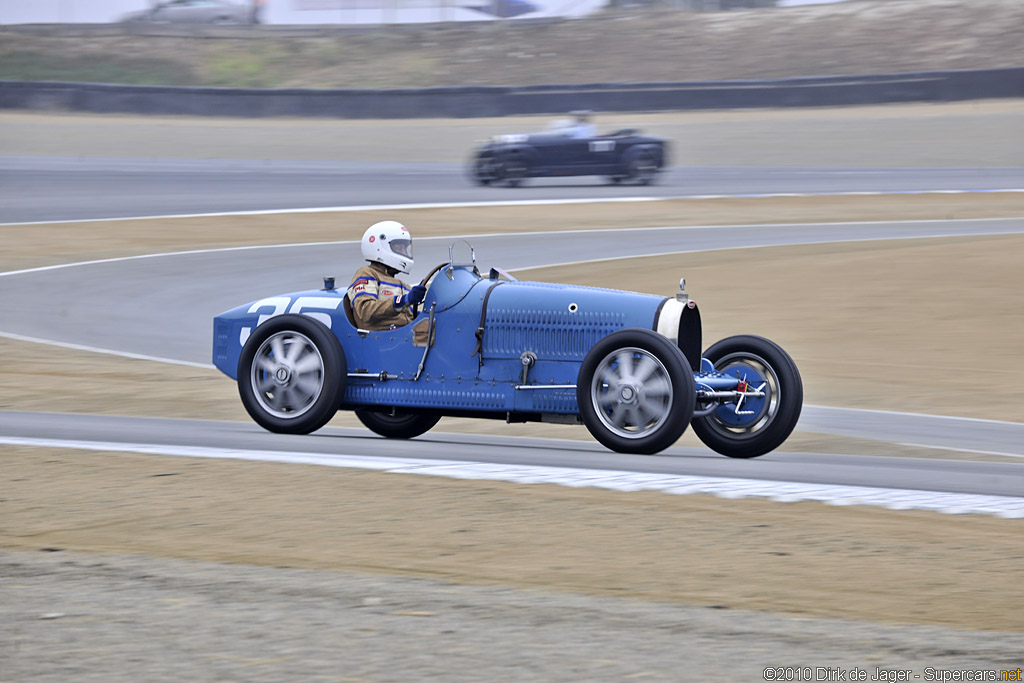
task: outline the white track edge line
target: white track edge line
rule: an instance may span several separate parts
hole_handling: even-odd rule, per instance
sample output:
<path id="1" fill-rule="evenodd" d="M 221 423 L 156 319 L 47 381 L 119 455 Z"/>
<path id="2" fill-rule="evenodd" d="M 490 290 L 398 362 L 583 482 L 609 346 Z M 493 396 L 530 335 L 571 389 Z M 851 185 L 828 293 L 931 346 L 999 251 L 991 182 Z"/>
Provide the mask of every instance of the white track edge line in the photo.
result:
<path id="1" fill-rule="evenodd" d="M 505 233 L 481 233 L 461 235 L 424 237 L 419 240 L 451 240 L 502 237 L 525 237 L 555 233 L 562 234 L 589 234 L 607 232 L 648 231 L 734 229 L 766 229 L 815 226 L 829 227 L 840 226 L 916 225 L 934 223 L 990 223 L 1022 221 L 1024 216 L 1011 217 L 963 218 L 953 219 L 918 219 L 891 221 L 849 221 L 794 223 L 696 225 L 692 226 L 648 226 L 629 228 L 576 229 L 552 231 L 532 231 Z M 12 276 L 75 267 L 97 265 L 133 260 L 214 253 L 322 246 L 339 246 L 349 244 L 358 244 L 358 240 L 342 240 L 260 245 L 250 245 L 140 254 L 79 262 L 56 264 L 12 271 L 0 272 L 0 277 Z M 864 241 L 883 241 L 903 239 L 934 239 L 952 237 L 988 236 L 1014 233 L 989 233 L 969 232 L 916 236 L 860 238 L 789 244 L 770 244 L 670 252 L 659 252 L 660 255 L 736 249 L 800 246 L 806 244 L 836 243 Z M 527 267 L 519 270 L 632 258 L 640 258 L 644 256 L 632 256 L 588 260 Z"/>
<path id="2" fill-rule="evenodd" d="M 796 193 L 685 195 L 660 197 L 652 196 L 601 198 L 575 198 L 540 200 L 522 200 L 393 204 L 276 209 L 186 214 L 175 214 L 101 218 L 0 223 L 0 227 L 40 225 L 59 223 L 63 224 L 160 219 L 178 219 L 235 216 L 275 215 L 289 213 L 337 213 L 434 209 L 564 205 L 582 204 L 660 202 L 665 201 L 764 198 L 873 196 L 926 195 L 1024 193 L 1024 188 L 1000 188 L 996 189 L 962 190 L 932 190 Z"/>
<path id="3" fill-rule="evenodd" d="M 59 347 L 74 350 L 84 351 L 135 359 L 207 369 L 215 369 L 214 364 L 205 364 L 175 359 L 164 358 L 129 352 L 106 349 L 90 346 L 44 339 L 0 331 L 0 338 L 4 338 Z"/>
<path id="4" fill-rule="evenodd" d="M 661 252 L 624 256 L 619 256 L 546 264 L 517 268 L 514 272 L 524 272 L 533 270 L 585 264 L 653 258 L 667 256 L 701 253 L 720 252 L 749 249 L 788 248 L 829 244 L 839 244 L 884 241 L 903 241 L 929 239 L 938 239 L 991 236 L 1006 236 L 1024 233 L 1024 227 L 1015 232 L 972 232 L 900 236 L 880 238 L 875 237 L 816 240 L 794 243 L 765 243 L 718 247 L 718 248 Z"/>
<path id="5" fill-rule="evenodd" d="M 1022 458 L 1024 455 L 1017 453 L 994 451 L 978 449 L 970 449 L 952 446 L 947 446 L 931 444 L 925 444 L 910 442 L 899 442 L 896 444 L 914 448 L 931 449 L 953 452 L 960 452 L 973 453 L 982 455 L 997 456 L 1013 458 Z M 925 416 L 954 420 L 968 419 L 963 418 L 940 416 Z M 1000 423 L 1003 424 L 1020 424 L 1018 423 Z M 871 411 L 874 412 L 882 412 L 880 411 Z"/>
<path id="6" fill-rule="evenodd" d="M 389 473 L 414 474 L 452 478 L 500 481 L 523 484 L 551 484 L 570 487 L 594 487 L 628 492 L 655 491 L 678 495 L 705 494 L 727 499 L 763 498 L 778 502 L 814 501 L 837 506 L 865 505 L 896 510 L 921 510 L 950 514 L 979 514 L 1011 519 L 1024 518 L 1024 497 L 998 496 L 856 486 L 799 483 L 768 480 L 636 473 L 616 470 L 593 470 L 546 466 L 500 465 L 469 461 L 388 458 L 342 454 L 334 455 L 285 451 L 261 451 L 207 447 L 8 437 L 0 437 L 0 445 L 60 448 L 79 450 L 125 452 L 152 455 L 251 460 L 366 469 Z"/>

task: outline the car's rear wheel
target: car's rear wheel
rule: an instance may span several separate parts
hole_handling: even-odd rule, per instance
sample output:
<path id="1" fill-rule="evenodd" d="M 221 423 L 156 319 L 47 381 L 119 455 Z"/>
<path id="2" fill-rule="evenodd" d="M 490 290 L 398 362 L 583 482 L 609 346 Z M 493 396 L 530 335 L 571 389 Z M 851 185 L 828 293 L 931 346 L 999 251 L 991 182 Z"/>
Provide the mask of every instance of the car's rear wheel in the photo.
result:
<path id="1" fill-rule="evenodd" d="M 596 440 L 612 450 L 625 453 L 652 454 L 668 448 L 684 433 L 692 417 L 695 401 L 695 390 L 692 372 L 682 352 L 666 338 L 650 330 L 628 328 L 607 336 L 595 345 L 586 356 L 580 370 L 577 385 L 577 398 L 582 420 Z"/>
<path id="2" fill-rule="evenodd" d="M 243 405 L 254 420 L 267 430 L 279 433 L 303 434 L 312 432 L 324 426 L 336 412 L 347 384 L 347 364 L 338 339 L 325 325 L 307 316 L 288 314 L 272 318 L 257 327 L 243 346 L 238 365 L 238 389 Z"/>
<path id="3" fill-rule="evenodd" d="M 764 338 L 750 335 L 741 335 L 724 339 L 714 344 L 705 351 L 704 356 L 713 363 L 717 371 L 734 376 L 752 388 L 764 392 L 764 397 L 747 401 L 738 408 L 735 403 L 723 404 L 709 414 L 693 419 L 693 430 L 703 443 L 720 454 L 735 458 L 753 458 L 773 450 L 783 443 L 793 430 L 799 419 L 803 398 L 802 381 L 796 365 L 790 356 L 778 345 Z"/>
<path id="4" fill-rule="evenodd" d="M 640 185 L 648 185 L 652 183 L 656 176 L 658 171 L 658 164 L 651 152 L 643 151 L 636 154 L 626 164 L 627 178 L 633 182 Z"/>
<path id="5" fill-rule="evenodd" d="M 399 439 L 407 439 L 416 437 L 425 433 L 435 426 L 439 420 L 440 416 L 428 414 L 412 413 L 398 411 L 384 412 L 368 410 L 356 410 L 355 414 L 362 424 L 378 435 L 388 438 Z"/>

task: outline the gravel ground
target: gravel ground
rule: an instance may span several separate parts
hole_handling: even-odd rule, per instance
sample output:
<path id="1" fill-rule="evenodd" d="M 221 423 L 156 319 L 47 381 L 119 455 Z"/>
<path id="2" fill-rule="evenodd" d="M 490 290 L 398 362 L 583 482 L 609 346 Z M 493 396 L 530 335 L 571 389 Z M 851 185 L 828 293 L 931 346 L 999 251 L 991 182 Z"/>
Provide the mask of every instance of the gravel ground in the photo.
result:
<path id="1" fill-rule="evenodd" d="M 868 622 L 800 618 L 665 604 L 487 587 L 472 587 L 421 579 L 114 556 L 47 552 L 0 552 L 0 678 L 6 681 L 376 681 L 624 681 L 763 681 L 765 667 L 859 668 L 876 677 L 876 670 L 909 670 L 923 678 L 927 667 L 941 670 L 1016 669 L 1024 660 L 1024 634 L 969 633 L 924 626 L 883 626 Z"/>

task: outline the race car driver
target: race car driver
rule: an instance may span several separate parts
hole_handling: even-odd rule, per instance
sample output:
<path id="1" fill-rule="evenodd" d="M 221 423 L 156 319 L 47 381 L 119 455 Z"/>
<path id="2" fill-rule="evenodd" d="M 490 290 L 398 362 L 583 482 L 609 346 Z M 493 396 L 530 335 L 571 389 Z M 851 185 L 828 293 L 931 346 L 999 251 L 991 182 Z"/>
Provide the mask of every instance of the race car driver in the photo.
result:
<path id="1" fill-rule="evenodd" d="M 596 127 L 590 121 L 591 115 L 590 111 L 584 110 L 570 112 L 575 117 L 575 121 L 567 130 L 567 134 L 571 137 L 577 139 L 587 139 L 596 137 L 597 133 Z"/>
<path id="2" fill-rule="evenodd" d="M 411 323 L 413 317 L 413 305 L 423 301 L 426 290 L 422 285 L 416 285 L 411 288 L 395 277 L 398 273 L 408 273 L 413 264 L 411 235 L 405 226 L 395 221 L 381 221 L 371 226 L 364 232 L 361 242 L 362 255 L 370 263 L 356 271 L 346 293 L 349 299 L 357 327 L 371 331 L 391 329 Z"/>

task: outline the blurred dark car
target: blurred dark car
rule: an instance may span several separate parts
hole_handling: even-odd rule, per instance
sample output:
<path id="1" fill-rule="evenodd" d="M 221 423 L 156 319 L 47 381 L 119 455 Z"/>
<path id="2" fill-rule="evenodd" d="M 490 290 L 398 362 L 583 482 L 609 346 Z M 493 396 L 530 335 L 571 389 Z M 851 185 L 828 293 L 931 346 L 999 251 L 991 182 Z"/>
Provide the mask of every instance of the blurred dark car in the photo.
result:
<path id="1" fill-rule="evenodd" d="M 525 0 L 489 0 L 483 4 L 466 7 L 470 9 L 492 16 L 503 18 L 512 18 L 537 11 L 538 7 L 534 4 Z"/>
<path id="2" fill-rule="evenodd" d="M 596 175 L 607 177 L 611 183 L 631 182 L 642 185 L 651 184 L 668 163 L 668 142 L 657 137 L 642 135 L 634 129 L 625 129 L 602 135 L 573 135 L 571 123 L 567 121 L 555 121 L 545 132 L 519 135 L 499 135 L 479 146 L 473 152 L 469 170 L 470 177 L 480 185 L 503 184 L 509 186 L 518 186 L 524 178 Z"/>
<path id="3" fill-rule="evenodd" d="M 127 15 L 121 21 L 132 23 L 172 23 L 195 24 L 249 24 L 258 23 L 258 4 L 244 5 L 218 0 L 170 0 L 156 4 L 149 9 Z"/>

